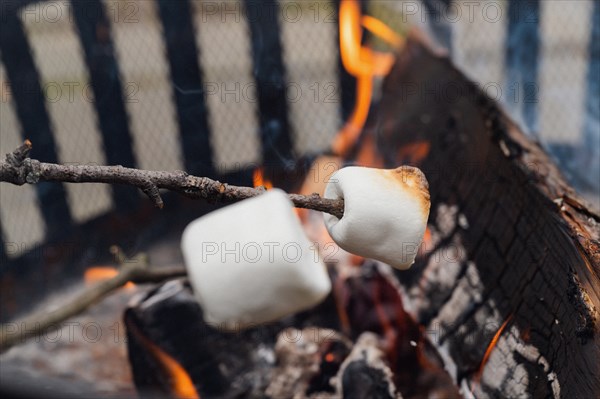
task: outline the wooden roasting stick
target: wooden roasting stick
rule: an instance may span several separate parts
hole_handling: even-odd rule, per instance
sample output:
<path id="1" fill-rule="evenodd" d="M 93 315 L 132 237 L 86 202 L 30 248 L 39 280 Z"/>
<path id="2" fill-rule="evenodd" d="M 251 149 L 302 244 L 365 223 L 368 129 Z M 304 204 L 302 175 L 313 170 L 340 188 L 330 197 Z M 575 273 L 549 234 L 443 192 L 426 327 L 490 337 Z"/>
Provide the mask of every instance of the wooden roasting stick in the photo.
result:
<path id="1" fill-rule="evenodd" d="M 167 189 L 193 199 L 200 199 L 214 203 L 229 203 L 257 196 L 264 192 L 264 187 L 255 188 L 229 185 L 206 177 L 193 176 L 181 171 L 170 172 L 164 171 L 152 171 L 128 168 L 119 165 L 115 166 L 81 165 L 63 165 L 43 162 L 27 157 L 33 145 L 28 139 L 21 146 L 11 153 L 6 155 L 6 160 L 0 162 L 0 182 L 8 182 L 16 185 L 33 184 L 44 181 L 50 181 L 72 183 L 99 183 L 128 185 L 138 187 L 151 199 L 158 208 L 162 208 L 164 204 L 158 189 Z M 327 213 L 341 219 L 344 211 L 344 199 L 327 199 L 315 194 L 308 195 L 288 194 L 295 207 L 310 209 Z"/>
<path id="2" fill-rule="evenodd" d="M 98 183 L 131 185 L 140 188 L 160 209 L 164 205 L 158 189 L 167 189 L 193 199 L 201 199 L 215 203 L 229 203 L 253 197 L 261 194 L 266 190 L 262 187 L 257 188 L 233 186 L 204 177 L 191 176 L 184 172 L 147 171 L 119 166 L 73 165 L 64 165 L 42 162 L 28 157 L 33 144 L 27 139 L 23 145 L 7 155 L 5 160 L 0 162 L 0 182 L 8 182 L 16 185 L 33 184 L 43 181 L 78 183 Z M 31 338 L 60 327 L 60 323 L 82 312 L 128 282 L 141 283 L 159 282 L 187 275 L 186 268 L 150 269 L 144 256 L 126 260 L 118 250 L 113 249 L 120 259 L 121 266 L 119 274 L 86 290 L 56 311 L 42 315 L 36 315 L 21 322 L 28 327 L 12 333 L 7 325 L 0 325 L 0 352 Z M 310 195 L 288 194 L 295 207 L 310 209 L 328 213 L 342 219 L 344 209 L 344 199 L 327 199 L 315 194 Z"/>

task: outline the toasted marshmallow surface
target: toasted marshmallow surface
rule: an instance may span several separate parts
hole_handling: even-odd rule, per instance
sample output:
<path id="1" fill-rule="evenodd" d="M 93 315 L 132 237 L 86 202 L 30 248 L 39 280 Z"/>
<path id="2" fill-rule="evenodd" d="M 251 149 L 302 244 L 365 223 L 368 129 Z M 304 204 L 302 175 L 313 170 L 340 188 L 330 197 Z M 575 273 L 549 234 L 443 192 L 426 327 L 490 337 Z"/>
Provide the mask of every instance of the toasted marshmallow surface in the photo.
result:
<path id="1" fill-rule="evenodd" d="M 325 191 L 325 198 L 337 199 L 343 197 L 345 206 L 344 214 L 341 219 L 329 214 L 324 214 L 325 224 L 331 236 L 340 247 L 354 254 L 379 260 L 399 269 L 407 269 L 412 265 L 425 232 L 430 206 L 430 200 L 427 180 L 421 171 L 417 168 L 405 166 L 390 170 L 359 167 L 347 167 L 339 170 L 331 177 Z"/>
<path id="2" fill-rule="evenodd" d="M 305 235 L 287 195 L 282 190 L 274 189 L 259 196 L 239 202 L 213 212 L 190 223 L 183 233 L 181 245 L 190 280 L 196 296 L 204 311 L 206 322 L 232 331 L 279 319 L 286 315 L 310 308 L 324 299 L 331 289 L 331 283 L 321 258 Z"/>

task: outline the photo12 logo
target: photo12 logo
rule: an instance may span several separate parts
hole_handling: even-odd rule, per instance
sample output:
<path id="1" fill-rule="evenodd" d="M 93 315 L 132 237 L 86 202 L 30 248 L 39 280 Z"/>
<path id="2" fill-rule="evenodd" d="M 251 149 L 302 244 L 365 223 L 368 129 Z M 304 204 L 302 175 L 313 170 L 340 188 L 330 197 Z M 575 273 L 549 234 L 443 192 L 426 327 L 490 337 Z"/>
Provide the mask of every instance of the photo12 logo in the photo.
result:
<path id="1" fill-rule="evenodd" d="M 224 263 L 230 262 L 237 263 L 274 263 L 282 259 L 286 262 L 291 263 L 297 263 L 306 255 L 303 251 L 302 247 L 299 243 L 293 242 L 282 243 L 280 242 L 212 242 L 203 242 L 201 246 L 202 262 L 206 263 L 210 261 L 214 261 Z M 333 242 L 322 244 L 314 242 L 308 249 L 314 262 L 318 262 L 321 259 L 326 262 L 335 262 L 334 256 L 340 248 Z"/>
<path id="2" fill-rule="evenodd" d="M 18 7 L 24 2 L 14 0 L 1 3 L 1 12 L 3 16 L 7 16 L 12 12 L 19 10 L 20 17 L 25 24 L 31 23 L 42 24 L 47 23 L 51 24 L 62 23 L 74 23 L 75 18 L 83 17 L 90 19 L 106 19 L 113 23 L 139 23 L 140 6 L 138 1 L 128 0 L 121 1 L 115 0 L 107 0 L 99 3 L 87 1 L 80 1 L 75 3 L 66 0 L 58 1 L 50 1 L 32 2 L 22 7 Z"/>

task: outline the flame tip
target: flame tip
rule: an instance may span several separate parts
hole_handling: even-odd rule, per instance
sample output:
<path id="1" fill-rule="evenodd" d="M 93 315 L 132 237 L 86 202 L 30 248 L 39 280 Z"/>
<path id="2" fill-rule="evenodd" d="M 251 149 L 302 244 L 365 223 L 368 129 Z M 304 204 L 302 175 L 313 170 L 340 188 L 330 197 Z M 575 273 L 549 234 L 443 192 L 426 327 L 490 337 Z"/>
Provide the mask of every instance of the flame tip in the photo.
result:
<path id="1" fill-rule="evenodd" d="M 263 187 L 267 190 L 272 189 L 273 185 L 270 180 L 266 179 L 264 176 L 264 171 L 263 167 L 259 167 L 254 170 L 253 175 L 253 184 L 254 188 Z"/>

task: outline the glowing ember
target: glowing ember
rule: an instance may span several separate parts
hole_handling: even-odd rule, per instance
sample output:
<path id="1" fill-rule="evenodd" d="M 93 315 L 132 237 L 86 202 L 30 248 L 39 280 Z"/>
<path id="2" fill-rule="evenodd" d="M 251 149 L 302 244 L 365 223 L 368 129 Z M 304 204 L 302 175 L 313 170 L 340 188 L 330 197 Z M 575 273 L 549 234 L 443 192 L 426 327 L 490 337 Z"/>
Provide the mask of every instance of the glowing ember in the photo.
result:
<path id="1" fill-rule="evenodd" d="M 347 302 L 349 298 L 349 293 L 345 285 L 345 281 L 341 278 L 334 279 L 333 290 L 335 300 L 336 308 L 340 322 L 342 331 L 347 335 L 351 335 L 351 328 L 350 319 L 348 313 L 346 309 Z"/>
<path id="2" fill-rule="evenodd" d="M 422 140 L 420 141 L 416 141 L 405 145 L 400 148 L 398 152 L 398 162 L 413 164 L 413 165 L 418 164 L 430 153 L 431 145 L 429 141 Z"/>
<path id="3" fill-rule="evenodd" d="M 523 341 L 525 342 L 529 342 L 531 338 L 531 327 L 529 327 L 522 331 L 520 336 Z"/>
<path id="4" fill-rule="evenodd" d="M 350 264 L 353 266 L 360 266 L 365 262 L 365 258 L 361 256 L 353 254 L 349 254 L 349 256 Z"/>
<path id="5" fill-rule="evenodd" d="M 115 267 L 92 267 L 87 269 L 84 274 L 84 279 L 85 283 L 90 284 L 110 279 L 114 277 L 119 273 Z M 124 287 L 128 289 L 134 288 L 135 284 L 131 282 L 127 282 Z"/>
<path id="6" fill-rule="evenodd" d="M 261 186 L 265 187 L 265 189 L 269 189 L 274 188 L 272 184 L 269 180 L 264 178 L 264 175 L 263 168 L 257 168 L 254 170 L 253 177 L 253 184 L 255 188 Z"/>
<path id="7" fill-rule="evenodd" d="M 141 333 L 138 328 L 128 323 L 128 330 L 136 336 L 143 345 L 152 355 L 156 359 L 160 366 L 170 379 L 170 385 L 171 393 L 175 398 L 188 399 L 199 399 L 200 396 L 197 392 L 189 374 L 185 370 L 176 360 L 148 338 Z"/>
<path id="8" fill-rule="evenodd" d="M 170 377 L 171 379 L 171 386 L 172 392 L 176 398 L 200 398 L 190 377 L 182 366 L 173 358 L 149 340 L 145 342 L 150 351 L 160 363 Z"/>
<path id="9" fill-rule="evenodd" d="M 490 356 L 493 350 L 496 346 L 501 335 L 513 316 L 512 313 L 504 322 L 500 327 L 492 339 L 486 350 L 486 351 L 482 360 L 476 376 L 474 381 L 480 381 L 485 365 L 489 359 Z"/>
<path id="10" fill-rule="evenodd" d="M 432 235 L 431 230 L 427 227 L 424 234 L 423 243 L 425 243 L 425 246 L 428 247 L 430 246 L 432 239 Z"/>
<path id="11" fill-rule="evenodd" d="M 433 248 L 434 247 L 433 242 L 433 238 L 432 233 L 429 227 L 427 225 L 422 242 L 419 248 L 417 257 L 421 257 L 425 255 L 430 252 Z"/>

